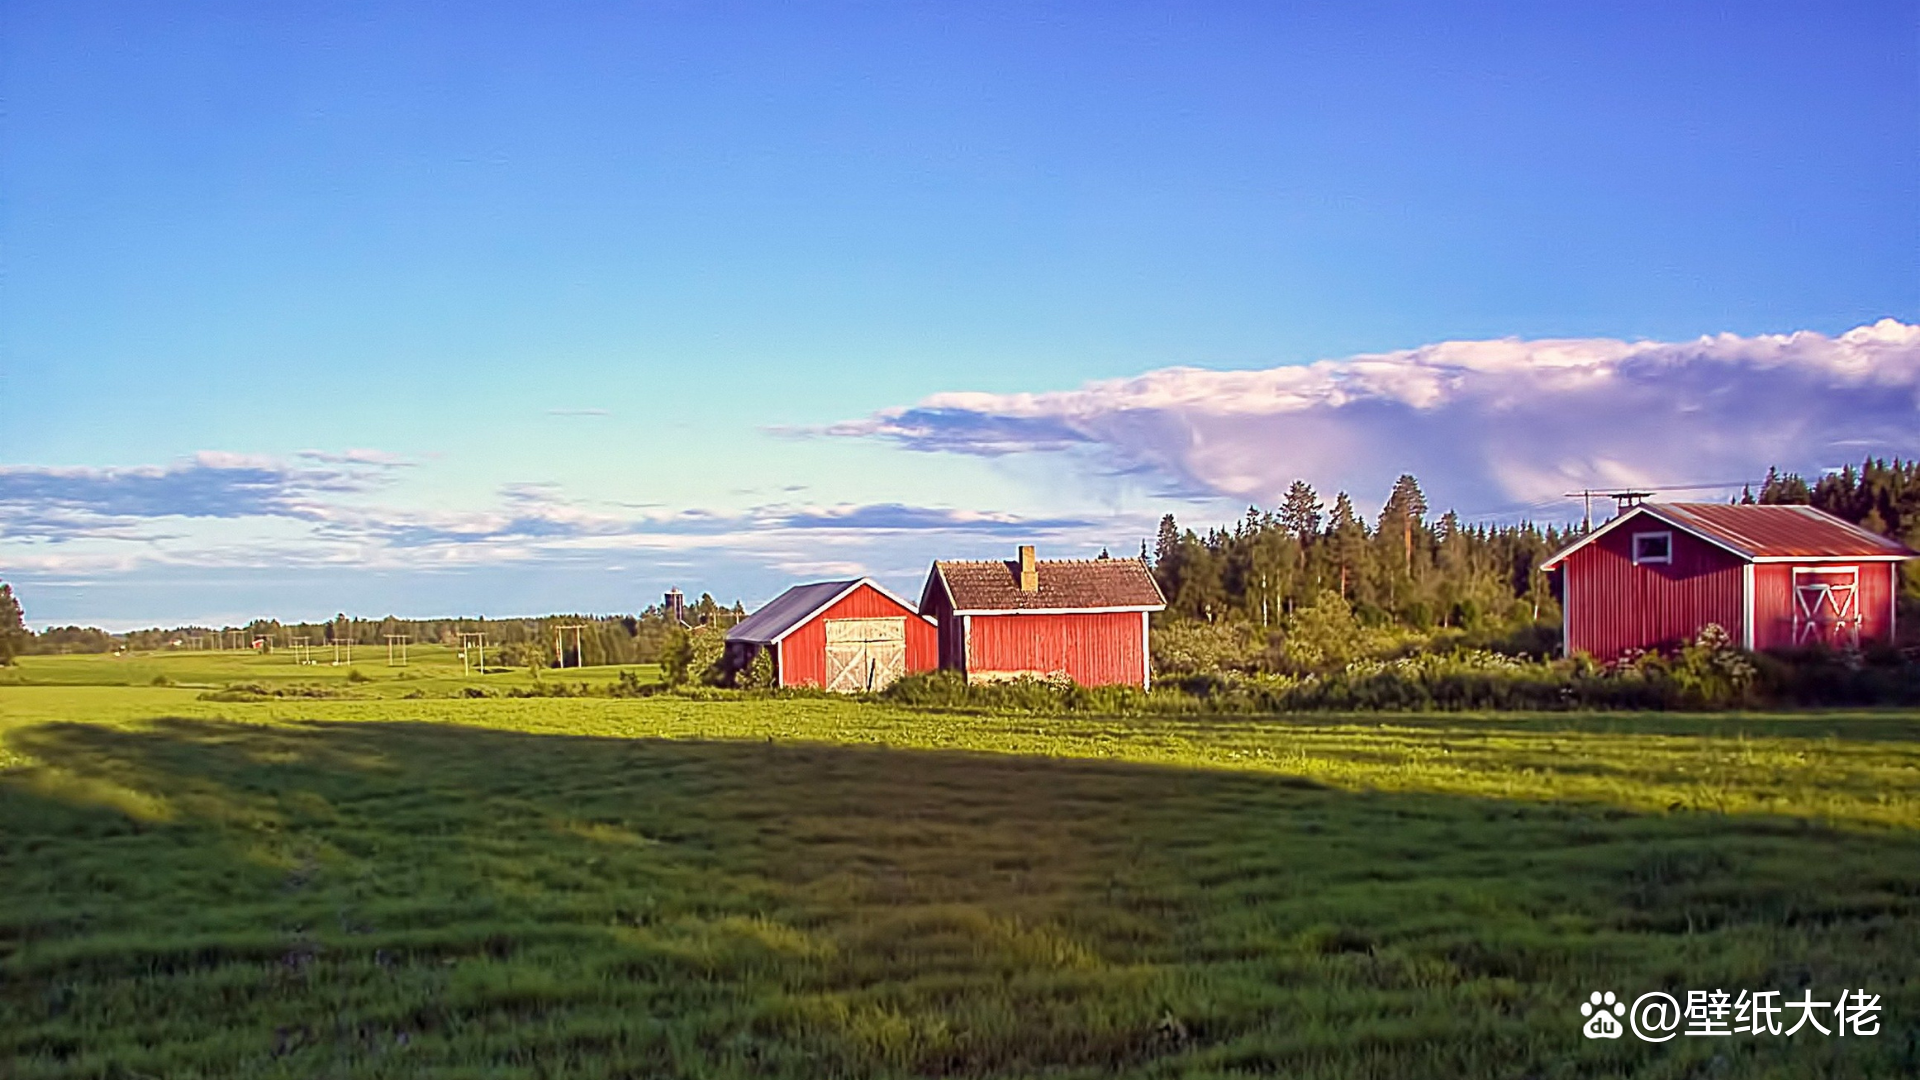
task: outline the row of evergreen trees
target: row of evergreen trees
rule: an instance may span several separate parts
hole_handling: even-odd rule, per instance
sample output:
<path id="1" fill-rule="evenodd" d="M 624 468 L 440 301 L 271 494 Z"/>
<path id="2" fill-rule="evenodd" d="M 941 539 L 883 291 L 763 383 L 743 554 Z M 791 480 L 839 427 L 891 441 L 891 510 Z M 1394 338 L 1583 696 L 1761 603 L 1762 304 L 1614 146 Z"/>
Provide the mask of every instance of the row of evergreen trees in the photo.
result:
<path id="1" fill-rule="evenodd" d="M 1338 492 L 1330 509 L 1308 482 L 1295 480 L 1277 508 L 1253 508 L 1233 527 L 1183 531 L 1171 513 L 1162 519 L 1151 562 L 1174 616 L 1208 622 L 1241 621 L 1263 629 L 1280 624 L 1288 613 L 1327 591 L 1339 593 L 1363 619 L 1421 627 L 1473 628 L 1559 620 L 1559 606 L 1539 565 L 1556 550 L 1581 535 L 1579 527 L 1540 526 L 1530 522 L 1498 526 L 1464 524 L 1452 510 L 1431 520 L 1427 500 L 1415 476 L 1401 475 L 1372 521 L 1360 514 L 1347 492 Z M 1870 459 L 1809 481 L 1798 475 L 1771 470 L 1759 493 L 1743 492 L 1742 502 L 1809 504 L 1920 549 L 1920 461 Z M 1920 601 L 1920 559 L 1906 567 L 1906 594 Z"/>
<path id="2" fill-rule="evenodd" d="M 1509 526 L 1466 525 L 1451 510 L 1430 522 L 1428 502 L 1415 477 L 1402 474 L 1371 523 L 1359 513 L 1347 492 L 1338 493 L 1330 510 L 1310 484 L 1295 480 L 1279 507 L 1268 510 L 1252 507 L 1233 528 L 1213 528 L 1203 535 L 1181 529 L 1171 513 L 1162 519 L 1153 557 L 1154 570 L 1174 615 L 1209 622 L 1238 619 L 1263 628 L 1279 624 L 1290 611 L 1327 591 L 1337 592 L 1363 617 L 1415 626 L 1475 628 L 1489 622 L 1557 620 L 1559 609 L 1539 564 L 1577 533 L 1528 523 Z"/>
<path id="3" fill-rule="evenodd" d="M 328 621 L 287 623 L 274 619 L 255 619 L 241 627 L 184 626 L 131 631 L 116 638 L 101 631 L 74 627 L 51 628 L 22 642 L 19 652 L 105 652 L 121 646 L 135 651 L 196 646 L 204 640 L 209 647 L 235 643 L 248 648 L 255 639 L 264 640 L 270 649 L 289 649 L 300 638 L 312 649 L 330 649 L 337 644 L 385 651 L 389 635 L 404 635 L 410 644 L 460 645 L 462 633 L 484 633 L 489 665 L 553 664 L 560 658 L 566 666 L 657 663 L 669 645 L 676 623 L 656 604 L 635 615 L 603 616 L 571 615 L 520 618 L 364 619 L 339 615 Z M 707 593 L 685 606 L 685 619 L 692 625 L 729 625 L 745 615 L 740 602 L 726 608 Z M 556 627 L 581 625 L 577 640 L 571 629 L 560 636 L 561 656 L 555 657 Z"/>
<path id="4" fill-rule="evenodd" d="M 1762 503 L 1811 505 L 1920 550 L 1920 461 L 1887 460 L 1868 458 L 1857 471 L 1851 466 L 1821 475 L 1811 486 L 1801 475 L 1771 470 L 1757 498 L 1749 491 L 1743 498 Z M 1910 588 L 1920 582 L 1909 576 Z"/>

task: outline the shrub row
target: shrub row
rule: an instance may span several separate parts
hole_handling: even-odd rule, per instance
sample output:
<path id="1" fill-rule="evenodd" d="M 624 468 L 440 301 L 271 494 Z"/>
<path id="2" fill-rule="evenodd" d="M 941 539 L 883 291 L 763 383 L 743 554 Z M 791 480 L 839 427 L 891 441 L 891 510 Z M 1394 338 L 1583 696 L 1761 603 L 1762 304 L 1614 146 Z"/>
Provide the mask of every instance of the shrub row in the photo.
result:
<path id="1" fill-rule="evenodd" d="M 1229 671 L 1181 676 L 1163 681 L 1150 692 L 1130 687 L 1082 687 L 1063 680 L 1029 679 L 971 686 L 957 672 L 943 671 L 905 677 L 875 697 L 904 706 L 1040 713 L 1264 713 L 1310 711 L 1377 711 L 1718 709 L 1742 707 L 1920 705 L 1920 665 L 1891 652 L 1875 654 L 1813 653 L 1757 656 L 1734 649 L 1716 626 L 1674 656 L 1641 655 L 1607 668 L 1585 660 L 1525 660 L 1480 650 L 1350 662 L 1334 672 L 1300 675 L 1251 674 Z"/>

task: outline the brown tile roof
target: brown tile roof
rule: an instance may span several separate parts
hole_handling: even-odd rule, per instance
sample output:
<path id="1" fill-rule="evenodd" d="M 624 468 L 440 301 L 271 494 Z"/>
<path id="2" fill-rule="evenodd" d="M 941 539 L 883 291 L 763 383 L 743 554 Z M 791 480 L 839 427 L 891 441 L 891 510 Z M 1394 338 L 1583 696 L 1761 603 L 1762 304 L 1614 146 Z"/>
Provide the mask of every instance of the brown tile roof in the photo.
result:
<path id="1" fill-rule="evenodd" d="M 1027 594 L 1018 589 L 1019 563 L 1012 561 L 937 561 L 933 572 L 944 580 L 957 611 L 1133 609 L 1161 609 L 1166 603 L 1145 563 L 1139 559 L 1037 560 L 1038 590 Z"/>

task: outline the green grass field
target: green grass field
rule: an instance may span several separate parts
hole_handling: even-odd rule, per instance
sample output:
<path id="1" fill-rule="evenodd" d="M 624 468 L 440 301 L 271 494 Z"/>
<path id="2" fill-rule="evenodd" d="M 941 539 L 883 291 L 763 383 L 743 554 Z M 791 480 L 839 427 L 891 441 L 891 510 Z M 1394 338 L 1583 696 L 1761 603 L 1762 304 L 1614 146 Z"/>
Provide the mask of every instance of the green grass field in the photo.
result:
<path id="1" fill-rule="evenodd" d="M 416 644 L 408 647 L 404 664 L 389 662 L 386 648 L 360 646 L 345 655 L 320 646 L 309 650 L 306 664 L 285 648 L 265 655 L 246 650 L 186 650 L 118 655 L 83 654 L 22 657 L 16 667 L 0 668 L 0 688 L 25 685 L 152 686 L 158 680 L 184 689 L 217 690 L 241 683 L 283 688 L 306 688 L 359 697 L 445 696 L 473 687 L 501 692 L 533 686 L 536 677 L 528 669 L 499 669 L 496 652 L 486 654 L 489 670 L 484 676 L 473 674 L 481 658 L 477 650 L 468 662 L 455 647 Z M 658 682 L 659 673 L 655 665 L 551 669 L 540 674 L 543 681 L 599 685 L 615 681 L 622 670 L 634 671 L 645 682 Z M 345 656 L 347 663 L 336 662 L 335 656 Z"/>
<path id="2" fill-rule="evenodd" d="M 28 658 L 0 706 L 0 1076 L 964 1076 L 1773 1077 L 1920 1076 L 1920 716 L 1909 713 L 1770 716 L 1568 715 L 1121 720 L 949 714 L 820 699 L 404 699 L 377 681 L 355 698 L 218 703 L 189 688 L 89 685 L 81 658 Z M 1592 990 L 1772 989 L 1830 999 L 1842 985 L 1881 995 L 1879 1035 L 1584 1040 L 1578 1006 Z M 90 663 L 136 673 L 169 658 Z M 261 677 L 204 671 L 207 686 Z"/>

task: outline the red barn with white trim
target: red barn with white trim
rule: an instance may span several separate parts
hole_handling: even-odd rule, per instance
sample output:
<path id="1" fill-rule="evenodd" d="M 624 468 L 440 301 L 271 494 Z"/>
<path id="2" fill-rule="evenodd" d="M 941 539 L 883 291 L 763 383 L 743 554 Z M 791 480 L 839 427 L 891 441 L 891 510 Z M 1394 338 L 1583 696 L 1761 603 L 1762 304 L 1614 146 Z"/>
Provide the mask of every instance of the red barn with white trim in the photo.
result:
<path id="1" fill-rule="evenodd" d="M 1130 684 L 1149 688 L 1151 679 L 1148 620 L 1150 613 L 1165 609 L 1165 600 L 1144 561 L 1136 559 L 1036 560 L 1033 546 L 1021 546 L 1015 561 L 935 561 L 922 594 L 920 608 L 938 624 L 940 666 L 964 672 L 969 682 L 1065 676 L 1082 685 Z"/>
<path id="2" fill-rule="evenodd" d="M 1903 545 L 1810 506 L 1689 503 L 1646 503 L 1632 508 L 1551 557 L 1542 567 L 1560 576 L 1565 651 L 1611 662 L 1630 649 L 1669 650 L 1696 636 L 1707 624 L 1719 624 L 1745 649 L 1760 650 L 1818 645 L 1847 648 L 1894 640 L 1899 564 L 1917 554 Z"/>
<path id="3" fill-rule="evenodd" d="M 727 667 L 743 671 L 763 648 L 772 655 L 776 686 L 822 688 L 840 693 L 881 690 L 902 675 L 933 670 L 938 662 L 935 622 L 870 579 L 823 582 L 794 586 L 726 632 Z"/>

